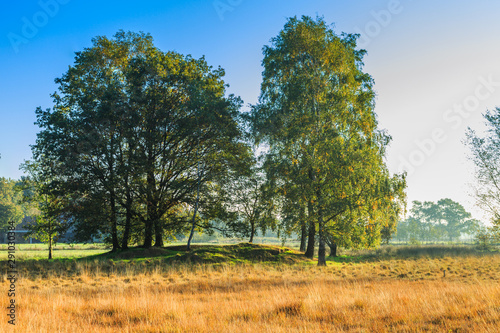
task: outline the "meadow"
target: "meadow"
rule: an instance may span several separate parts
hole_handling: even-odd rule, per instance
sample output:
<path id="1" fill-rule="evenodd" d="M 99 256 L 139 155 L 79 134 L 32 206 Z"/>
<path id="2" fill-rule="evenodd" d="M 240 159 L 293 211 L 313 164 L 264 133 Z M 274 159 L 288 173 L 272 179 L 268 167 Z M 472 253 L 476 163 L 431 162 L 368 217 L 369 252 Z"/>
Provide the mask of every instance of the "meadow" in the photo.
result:
<path id="1" fill-rule="evenodd" d="M 330 259 L 327 267 L 316 267 L 316 261 L 306 259 L 295 250 L 267 245 L 236 244 L 228 246 L 197 246 L 188 254 L 179 246 L 156 250 L 135 249 L 118 255 L 106 253 L 104 249 L 77 248 L 78 254 L 50 261 L 27 255 L 19 264 L 20 279 L 17 283 L 18 322 L 14 331 L 5 318 L 0 323 L 0 332 L 257 332 L 497 332 L 500 325 L 500 253 L 480 251 L 473 246 L 390 246 L 368 251 L 344 251 L 340 257 Z M 6 291 L 9 283 L 4 273 L 0 282 L 0 288 Z M 8 304 L 7 292 L 2 292 L 1 303 Z"/>

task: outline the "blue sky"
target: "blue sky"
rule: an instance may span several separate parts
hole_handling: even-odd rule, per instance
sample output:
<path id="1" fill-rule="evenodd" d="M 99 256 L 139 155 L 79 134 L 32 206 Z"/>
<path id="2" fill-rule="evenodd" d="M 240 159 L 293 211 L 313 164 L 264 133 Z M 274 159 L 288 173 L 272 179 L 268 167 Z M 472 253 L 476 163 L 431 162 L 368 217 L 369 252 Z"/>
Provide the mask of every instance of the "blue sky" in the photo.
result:
<path id="1" fill-rule="evenodd" d="M 50 94 L 56 90 L 54 79 L 64 73 L 73 62 L 75 52 L 91 45 L 91 38 L 100 35 L 112 36 L 118 29 L 151 32 L 157 46 L 165 51 L 172 50 L 197 57 L 205 56 L 210 65 L 224 67 L 230 92 L 240 96 L 247 104 L 256 102 L 259 94 L 261 75 L 262 47 L 281 30 L 288 17 L 298 15 L 323 16 L 328 23 L 335 23 L 336 31 L 361 33 L 360 45 L 368 51 L 365 61 L 365 70 L 373 76 L 378 97 L 376 110 L 381 128 L 386 128 L 394 138 L 386 160 L 392 172 L 408 170 L 408 200 L 437 200 L 447 197 L 460 202 L 479 217 L 467 183 L 473 182 L 472 166 L 466 157 L 467 151 L 462 142 L 467 126 L 482 129 L 481 113 L 500 104 L 500 46 L 498 34 L 500 30 L 500 2 L 492 0 L 467 1 L 391 0 L 352 1 L 342 0 L 270 0 L 112 1 L 50 0 L 34 1 L 4 2 L 0 23 L 0 177 L 20 178 L 19 164 L 31 157 L 30 145 L 35 143 L 37 128 L 34 124 L 36 107 L 51 108 Z"/>

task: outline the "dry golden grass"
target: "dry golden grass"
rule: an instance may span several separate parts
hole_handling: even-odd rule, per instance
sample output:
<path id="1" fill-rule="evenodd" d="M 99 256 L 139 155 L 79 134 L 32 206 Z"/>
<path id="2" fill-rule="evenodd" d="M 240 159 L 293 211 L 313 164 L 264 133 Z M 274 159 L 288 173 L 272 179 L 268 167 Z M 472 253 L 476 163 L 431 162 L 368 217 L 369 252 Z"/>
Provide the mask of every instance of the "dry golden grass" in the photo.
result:
<path id="1" fill-rule="evenodd" d="M 166 267 L 160 263 L 152 266 L 137 265 L 112 273 L 90 268 L 78 262 L 77 273 L 48 273 L 43 276 L 26 276 L 18 282 L 18 302 L 16 332 L 346 332 L 500 332 L 500 255 L 482 256 L 380 260 L 357 263 L 332 263 L 324 268 L 307 265 L 206 265 Z M 13 331 L 4 316 L 0 324 L 0 332 Z M 7 282 L 4 276 L 0 285 L 1 290 L 7 290 Z M 2 293 L 1 304 L 9 302 L 6 293 Z"/>

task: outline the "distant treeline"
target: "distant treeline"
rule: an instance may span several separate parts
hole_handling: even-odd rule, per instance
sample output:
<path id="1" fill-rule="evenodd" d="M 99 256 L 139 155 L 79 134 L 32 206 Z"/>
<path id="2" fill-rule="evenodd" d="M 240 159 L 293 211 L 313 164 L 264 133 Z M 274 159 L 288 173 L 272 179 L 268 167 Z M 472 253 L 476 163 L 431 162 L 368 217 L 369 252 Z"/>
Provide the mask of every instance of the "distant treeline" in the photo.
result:
<path id="1" fill-rule="evenodd" d="M 0 232 L 5 232 L 10 222 L 16 225 L 20 223 L 24 217 L 32 215 L 37 213 L 32 206 L 24 202 L 23 201 L 23 193 L 21 190 L 21 181 L 0 177 Z"/>
<path id="2" fill-rule="evenodd" d="M 472 238 L 476 235 L 482 226 L 480 221 L 472 218 L 470 213 L 466 211 L 462 205 L 450 199 L 441 199 L 436 203 L 428 201 L 424 202 L 417 201 L 413 201 L 409 217 L 405 220 L 398 222 L 397 228 L 397 232 L 394 236 L 395 241 L 412 243 L 419 242 L 458 241 L 461 237 Z"/>

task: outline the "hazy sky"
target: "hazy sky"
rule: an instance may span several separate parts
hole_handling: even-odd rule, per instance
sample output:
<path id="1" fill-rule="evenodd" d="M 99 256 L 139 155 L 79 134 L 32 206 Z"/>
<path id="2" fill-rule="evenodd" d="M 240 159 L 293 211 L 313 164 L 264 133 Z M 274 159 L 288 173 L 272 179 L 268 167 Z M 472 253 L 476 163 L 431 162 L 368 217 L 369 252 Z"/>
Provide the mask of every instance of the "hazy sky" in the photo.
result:
<path id="1" fill-rule="evenodd" d="M 75 52 L 91 45 L 92 37 L 99 35 L 113 36 L 119 29 L 151 33 L 157 46 L 164 51 L 171 50 L 197 57 L 205 56 L 210 65 L 224 67 L 230 92 L 242 97 L 246 104 L 255 103 L 259 95 L 261 76 L 262 47 L 281 30 L 288 16 L 324 16 L 325 21 L 335 24 L 335 31 L 361 33 L 360 46 L 368 51 L 365 61 L 365 71 L 373 76 L 378 96 L 376 110 L 381 128 L 386 128 L 393 138 L 387 159 L 391 172 L 408 171 L 408 200 L 434 201 L 448 197 L 461 203 L 477 217 L 481 217 L 470 196 L 468 183 L 473 182 L 473 167 L 467 159 L 467 150 L 462 143 L 467 126 L 482 129 L 482 112 L 500 105 L 500 19 L 500 2 L 496 0 L 469 1 L 391 0 L 377 1 L 315 0 L 198 0 L 140 1 L 25 0 L 17 2 L 3 2 L 0 24 L 0 177 L 20 178 L 19 164 L 31 157 L 30 145 L 35 143 L 38 128 L 34 124 L 36 107 L 52 107 L 50 95 L 56 89 L 54 79 L 61 76 L 73 62 Z"/>

